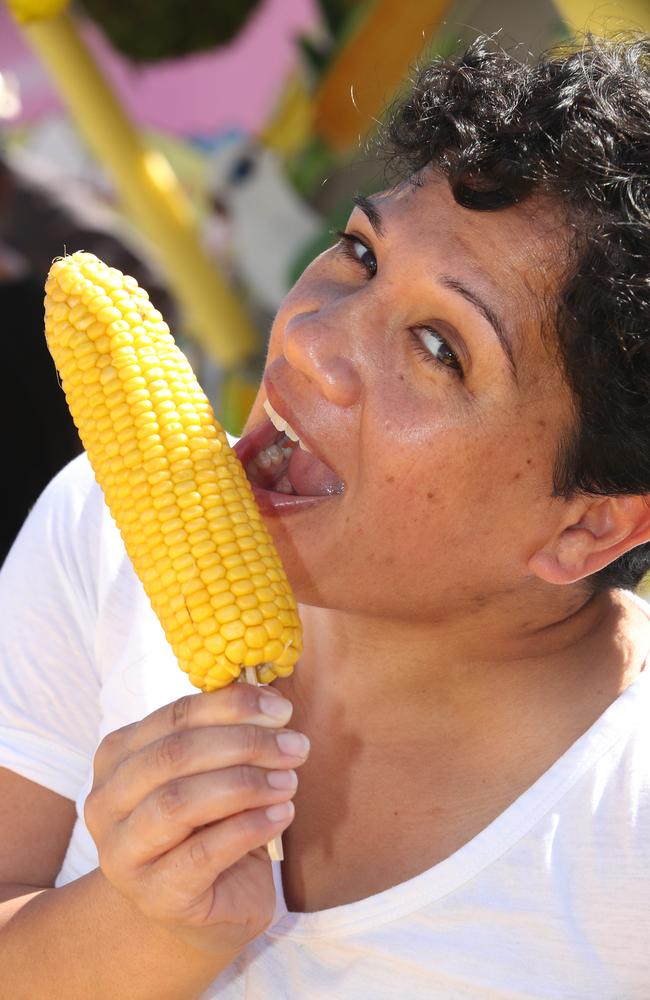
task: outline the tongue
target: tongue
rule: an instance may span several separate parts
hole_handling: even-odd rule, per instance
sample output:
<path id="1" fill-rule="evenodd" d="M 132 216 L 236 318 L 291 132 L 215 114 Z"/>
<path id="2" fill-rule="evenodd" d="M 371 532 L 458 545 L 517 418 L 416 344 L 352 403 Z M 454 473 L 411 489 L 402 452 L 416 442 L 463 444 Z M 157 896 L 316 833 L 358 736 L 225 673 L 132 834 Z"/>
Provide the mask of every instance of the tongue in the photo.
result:
<path id="1" fill-rule="evenodd" d="M 338 477 L 335 472 L 311 454 L 306 452 L 299 447 L 295 447 L 292 452 L 287 471 L 288 478 L 296 494 L 302 496 L 327 496 L 343 493 L 344 485 Z"/>

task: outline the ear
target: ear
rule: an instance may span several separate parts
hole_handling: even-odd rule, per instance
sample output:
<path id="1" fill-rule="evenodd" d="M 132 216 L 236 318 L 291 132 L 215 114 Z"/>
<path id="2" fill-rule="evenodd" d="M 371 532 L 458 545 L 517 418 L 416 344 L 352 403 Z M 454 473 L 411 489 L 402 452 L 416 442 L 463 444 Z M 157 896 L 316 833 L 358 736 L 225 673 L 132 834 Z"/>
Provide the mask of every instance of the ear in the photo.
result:
<path id="1" fill-rule="evenodd" d="M 556 537 L 531 556 L 527 565 L 532 573 L 546 582 L 557 584 L 571 584 L 598 571 L 626 552 L 650 539 L 650 497 L 642 496 L 599 497 L 588 501 L 572 523 L 564 527 Z"/>

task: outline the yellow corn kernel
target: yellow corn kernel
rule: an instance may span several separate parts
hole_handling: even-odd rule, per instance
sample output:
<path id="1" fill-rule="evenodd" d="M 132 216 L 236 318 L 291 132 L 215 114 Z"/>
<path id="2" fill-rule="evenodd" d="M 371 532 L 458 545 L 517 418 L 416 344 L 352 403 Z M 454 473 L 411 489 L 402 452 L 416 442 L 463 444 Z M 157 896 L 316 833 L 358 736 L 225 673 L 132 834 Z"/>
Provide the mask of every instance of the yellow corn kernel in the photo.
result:
<path id="1" fill-rule="evenodd" d="M 248 481 L 184 355 L 175 344 L 165 323 L 133 278 L 105 265 L 91 254 L 79 252 L 53 263 L 45 288 L 46 337 L 80 436 L 130 557 L 182 669 L 196 686 L 208 691 L 230 684 L 244 668 L 256 668 L 259 681 L 267 682 L 290 673 L 301 651 L 301 633 L 295 602 L 269 534 L 259 514 Z"/>

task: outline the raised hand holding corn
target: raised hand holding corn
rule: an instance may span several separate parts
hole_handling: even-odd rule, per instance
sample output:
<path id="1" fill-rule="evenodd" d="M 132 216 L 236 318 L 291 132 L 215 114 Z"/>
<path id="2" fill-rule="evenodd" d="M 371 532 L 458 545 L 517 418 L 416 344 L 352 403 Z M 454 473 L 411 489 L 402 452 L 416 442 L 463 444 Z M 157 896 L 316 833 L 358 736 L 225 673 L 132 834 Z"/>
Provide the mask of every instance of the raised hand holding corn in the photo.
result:
<path id="1" fill-rule="evenodd" d="M 46 337 L 76 426 L 127 551 L 182 669 L 196 686 L 207 692 L 230 684 L 244 668 L 255 669 L 258 681 L 265 682 L 290 674 L 302 648 L 300 626 L 294 599 L 275 548 L 259 513 L 246 476 L 190 366 L 146 292 L 134 280 L 83 251 L 53 262 L 46 285 L 45 310 Z"/>

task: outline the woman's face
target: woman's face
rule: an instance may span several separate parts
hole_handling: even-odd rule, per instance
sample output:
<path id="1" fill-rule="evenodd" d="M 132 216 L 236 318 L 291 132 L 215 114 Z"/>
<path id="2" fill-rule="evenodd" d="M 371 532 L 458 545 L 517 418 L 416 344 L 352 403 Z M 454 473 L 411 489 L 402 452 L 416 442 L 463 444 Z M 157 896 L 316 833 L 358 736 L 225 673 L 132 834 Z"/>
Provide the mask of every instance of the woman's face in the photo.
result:
<path id="1" fill-rule="evenodd" d="M 541 203 L 494 212 L 472 212 L 456 204 L 445 181 L 434 175 L 420 186 L 405 185 L 356 206 L 346 228 L 347 235 L 309 266 L 281 306 L 273 325 L 263 381 L 238 449 L 299 601 L 390 617 L 431 619 L 514 588 L 527 576 L 527 560 L 557 527 L 562 502 L 551 498 L 553 465 L 561 435 L 572 425 L 570 397 L 556 362 L 542 342 L 542 322 L 550 318 L 566 255 L 566 239 L 558 213 Z M 298 448 L 255 456 L 279 437 L 263 409 L 267 400 L 313 453 Z"/>

